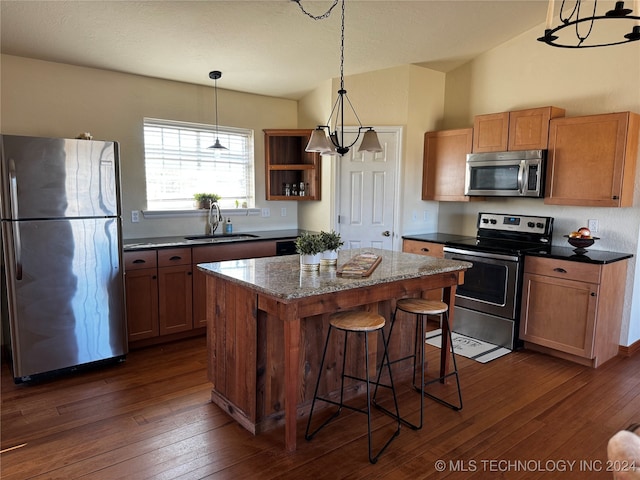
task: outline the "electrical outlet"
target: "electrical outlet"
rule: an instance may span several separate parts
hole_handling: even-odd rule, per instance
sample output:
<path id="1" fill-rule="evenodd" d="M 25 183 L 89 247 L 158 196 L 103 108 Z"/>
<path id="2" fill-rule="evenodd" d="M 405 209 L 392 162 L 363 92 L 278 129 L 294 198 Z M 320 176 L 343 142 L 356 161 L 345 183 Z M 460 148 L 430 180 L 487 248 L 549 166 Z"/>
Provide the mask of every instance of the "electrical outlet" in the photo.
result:
<path id="1" fill-rule="evenodd" d="M 598 232 L 599 223 L 597 219 L 589 219 L 588 222 L 588 227 L 591 232 L 594 233 Z"/>
<path id="2" fill-rule="evenodd" d="M 270 217 L 270 208 L 262 208 L 261 213 L 263 218 L 264 217 Z"/>
<path id="3" fill-rule="evenodd" d="M 141 213 L 137 210 L 132 210 L 131 213 L 131 222 L 134 223 L 138 223 L 139 221 L 139 213 Z"/>
<path id="4" fill-rule="evenodd" d="M 286 217 L 287 215 L 287 211 L 286 207 L 282 207 L 281 210 L 281 214 L 280 212 L 281 217 Z"/>

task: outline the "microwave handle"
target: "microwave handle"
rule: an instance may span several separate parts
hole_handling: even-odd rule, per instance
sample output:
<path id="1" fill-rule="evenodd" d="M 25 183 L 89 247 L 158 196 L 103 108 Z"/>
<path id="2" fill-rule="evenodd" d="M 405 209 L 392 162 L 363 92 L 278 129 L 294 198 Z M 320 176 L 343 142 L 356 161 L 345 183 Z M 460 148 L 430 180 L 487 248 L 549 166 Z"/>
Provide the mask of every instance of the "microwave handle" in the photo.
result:
<path id="1" fill-rule="evenodd" d="M 526 163 L 523 159 L 520 163 L 518 175 L 518 190 L 521 196 L 522 195 L 524 194 L 525 185 L 527 184 L 527 179 L 525 178 L 526 172 Z"/>

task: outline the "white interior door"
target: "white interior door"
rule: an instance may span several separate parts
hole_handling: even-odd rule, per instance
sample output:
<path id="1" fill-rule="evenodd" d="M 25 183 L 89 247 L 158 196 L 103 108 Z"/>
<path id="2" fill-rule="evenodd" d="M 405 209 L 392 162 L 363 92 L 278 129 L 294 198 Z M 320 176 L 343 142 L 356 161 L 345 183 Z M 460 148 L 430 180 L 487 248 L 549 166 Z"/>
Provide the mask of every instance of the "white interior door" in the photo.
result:
<path id="1" fill-rule="evenodd" d="M 337 230 L 345 243 L 343 249 L 374 247 L 393 250 L 398 243 L 394 234 L 398 199 L 397 188 L 399 174 L 401 127 L 384 127 L 376 129 L 383 151 L 378 153 L 358 152 L 359 142 L 355 145 L 343 157 L 338 157 L 337 180 L 338 201 L 337 206 Z M 356 131 L 345 127 L 345 138 L 347 133 L 353 138 Z"/>

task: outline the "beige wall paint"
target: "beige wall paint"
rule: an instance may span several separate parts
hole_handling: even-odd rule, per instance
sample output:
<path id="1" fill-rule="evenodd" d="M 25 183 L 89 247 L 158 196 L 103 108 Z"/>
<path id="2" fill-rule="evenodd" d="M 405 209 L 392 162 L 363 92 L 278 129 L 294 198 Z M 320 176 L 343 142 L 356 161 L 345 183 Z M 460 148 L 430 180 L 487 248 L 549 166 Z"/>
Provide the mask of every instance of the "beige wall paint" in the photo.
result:
<path id="1" fill-rule="evenodd" d="M 345 77 L 345 88 L 360 120 L 365 126 L 403 126 L 401 167 L 400 220 L 400 231 L 395 233 L 398 237 L 407 233 L 416 233 L 435 228 L 438 212 L 438 202 L 424 202 L 420 201 L 422 166 L 423 132 L 439 128 L 443 120 L 445 77 L 443 73 L 411 65 L 399 67 Z M 320 229 L 336 228 L 331 215 L 334 209 L 333 202 L 335 198 L 335 171 L 338 157 L 324 157 L 323 162 L 323 206 L 300 205 L 305 214 L 299 216 L 301 227 Z M 299 118 L 313 118 L 317 122 L 325 123 L 331 111 L 326 111 L 326 117 L 318 119 L 307 108 L 320 108 L 312 99 L 318 98 L 315 90 L 312 94 L 301 101 Z M 357 125 L 357 118 L 348 108 L 345 112 L 345 125 L 350 126 Z M 332 106 L 340 86 L 339 79 L 333 79 L 332 92 Z M 313 219 L 307 216 L 306 211 L 314 211 Z"/>
<path id="2" fill-rule="evenodd" d="M 334 209 L 334 200 L 331 194 L 331 181 L 333 177 L 334 159 L 329 156 L 322 156 L 321 161 L 321 200 L 316 202 L 300 202 L 298 209 L 298 222 L 299 228 L 314 231 L 328 231 L 333 228 L 331 214 Z M 298 102 L 298 127 L 314 129 L 319 125 L 325 124 L 331 113 L 332 101 L 332 82 L 330 78 L 324 82 L 317 88 Z"/>
<path id="3" fill-rule="evenodd" d="M 543 27 L 540 26 L 490 51 L 447 75 L 446 84 L 445 116 L 447 128 L 472 127 L 474 115 L 549 105 L 565 108 L 567 116 L 574 116 L 622 111 L 640 112 L 640 48 L 637 43 L 612 47 L 578 50 L 553 48 L 536 41 Z M 555 219 L 553 244 L 568 247 L 563 235 L 587 223 L 587 219 L 599 219 L 599 229 L 597 235 L 602 238 L 591 248 L 632 253 L 636 255 L 630 262 L 627 280 L 621 344 L 628 345 L 640 339 L 640 269 L 636 268 L 640 245 L 640 159 L 635 181 L 636 188 L 634 206 L 630 208 L 601 208 L 567 207 L 545 205 L 541 199 L 500 199 L 469 204 L 457 203 L 443 203 L 440 207 L 438 231 L 474 235 L 478 211 L 490 211 L 551 216 Z"/>
<path id="4" fill-rule="evenodd" d="M 74 137 L 82 132 L 91 132 L 95 138 L 120 141 L 123 209 L 123 235 L 127 238 L 205 233 L 205 217 L 141 218 L 140 223 L 134 224 L 130 222 L 130 211 L 146 209 L 143 134 L 143 117 L 151 117 L 191 122 L 215 124 L 213 88 L 95 69 L 78 67 L 11 56 L 1 55 L 1 132 L 7 134 L 60 137 Z M 270 207 L 271 217 L 234 217 L 234 230 L 239 231 L 297 228 L 297 202 L 265 202 L 263 128 L 297 128 L 297 101 L 287 100 L 242 93 L 223 89 L 224 75 L 218 83 L 218 112 L 220 124 L 253 129 L 255 149 L 256 203 L 258 207 Z M 287 207 L 287 217 L 280 216 L 281 207 Z"/>

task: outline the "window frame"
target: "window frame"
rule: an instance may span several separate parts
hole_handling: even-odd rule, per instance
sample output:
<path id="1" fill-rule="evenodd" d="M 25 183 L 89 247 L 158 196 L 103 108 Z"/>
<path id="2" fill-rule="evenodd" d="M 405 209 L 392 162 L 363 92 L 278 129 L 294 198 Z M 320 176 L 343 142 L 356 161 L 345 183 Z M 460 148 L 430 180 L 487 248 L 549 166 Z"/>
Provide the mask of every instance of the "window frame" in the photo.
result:
<path id="1" fill-rule="evenodd" d="M 256 198 L 255 171 L 256 171 L 254 142 L 255 138 L 254 129 L 211 125 L 207 124 L 164 119 L 149 117 L 143 117 L 143 142 L 145 177 L 145 195 L 146 209 L 142 211 L 145 217 L 198 216 L 205 214 L 206 210 L 194 208 L 157 208 L 157 206 L 149 207 L 147 172 L 150 167 L 147 162 L 147 127 L 167 128 L 191 130 L 197 132 L 210 132 L 215 140 L 216 136 L 236 135 L 244 138 L 247 153 L 245 171 L 247 185 L 247 207 L 236 208 L 226 205 L 222 209 L 226 214 L 245 215 L 260 215 L 260 209 L 255 208 Z M 211 158 L 213 159 L 215 152 L 211 152 Z"/>

